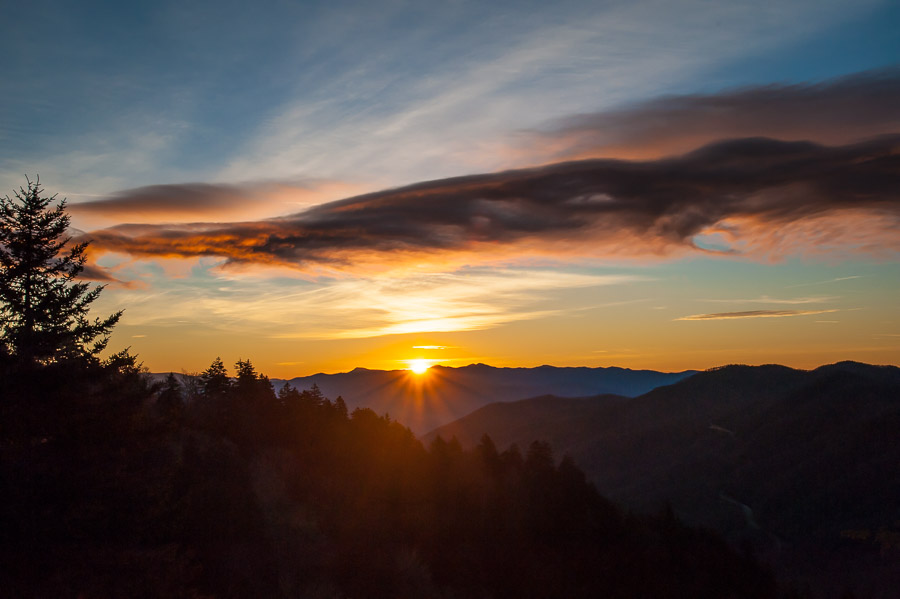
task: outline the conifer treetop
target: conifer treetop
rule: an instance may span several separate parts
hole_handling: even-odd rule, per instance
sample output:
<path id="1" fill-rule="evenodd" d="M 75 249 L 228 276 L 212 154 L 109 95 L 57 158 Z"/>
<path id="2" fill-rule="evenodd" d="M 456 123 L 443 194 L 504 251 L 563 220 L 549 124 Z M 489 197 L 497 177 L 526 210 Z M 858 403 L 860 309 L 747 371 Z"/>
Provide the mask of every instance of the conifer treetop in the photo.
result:
<path id="1" fill-rule="evenodd" d="M 99 296 L 104 287 L 77 280 L 86 262 L 86 249 L 89 242 L 72 243 L 71 237 L 66 234 L 70 222 L 65 199 L 56 201 L 56 195 L 46 196 L 38 178 L 33 181 L 26 177 L 27 184 L 12 195 L 0 198 L 0 350 L 25 362 L 49 363 L 74 358 L 92 359 L 106 347 L 112 329 L 121 317 L 121 310 L 105 318 L 88 319 L 89 307 Z"/>

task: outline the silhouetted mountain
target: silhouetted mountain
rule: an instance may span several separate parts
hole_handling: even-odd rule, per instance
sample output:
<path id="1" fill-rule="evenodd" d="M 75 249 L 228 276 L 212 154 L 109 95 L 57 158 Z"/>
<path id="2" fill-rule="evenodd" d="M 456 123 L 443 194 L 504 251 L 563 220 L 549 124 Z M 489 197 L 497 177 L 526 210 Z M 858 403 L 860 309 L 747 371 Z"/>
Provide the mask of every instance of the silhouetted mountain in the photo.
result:
<path id="1" fill-rule="evenodd" d="M 603 494 L 636 510 L 654 510 L 667 501 L 685 521 L 718 529 L 735 542 L 751 546 L 780 565 L 783 571 L 825 589 L 856 588 L 860 596 L 893 597 L 900 579 L 900 369 L 844 362 L 804 372 L 780 366 L 730 366 L 708 371 L 632 399 L 602 396 L 579 399 L 544 397 L 487 406 L 426 436 L 456 437 L 464 446 L 473 444 L 486 432 L 501 446 L 512 443 L 524 445 L 538 438 L 549 442 L 561 453 L 569 453 Z"/>
<path id="2" fill-rule="evenodd" d="M 531 368 L 495 368 L 480 363 L 458 368 L 435 365 L 424 375 L 417 375 L 407 370 L 382 371 L 359 368 L 347 373 L 333 374 L 319 374 L 291 379 L 290 383 L 296 388 L 308 390 L 314 383 L 329 397 L 342 396 L 349 407 L 367 407 L 380 414 L 388 414 L 417 433 L 423 433 L 462 416 L 486 404 L 516 400 L 526 397 L 547 394 L 570 397 L 608 393 L 629 396 L 639 395 L 659 386 L 673 383 L 692 375 L 695 371 L 673 373 L 615 368 L 565 368 L 546 366 Z M 282 381 L 272 380 L 277 388 Z"/>

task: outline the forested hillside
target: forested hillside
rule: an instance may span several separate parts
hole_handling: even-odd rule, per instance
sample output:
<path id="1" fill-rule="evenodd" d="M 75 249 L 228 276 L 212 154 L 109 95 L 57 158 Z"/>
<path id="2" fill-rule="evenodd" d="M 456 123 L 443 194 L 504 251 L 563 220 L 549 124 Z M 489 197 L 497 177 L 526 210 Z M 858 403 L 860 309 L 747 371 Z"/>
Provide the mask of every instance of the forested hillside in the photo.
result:
<path id="1" fill-rule="evenodd" d="M 737 545 L 753 546 L 786 576 L 807 582 L 819 591 L 837 596 L 842 589 L 853 588 L 863 596 L 892 597 L 900 582 L 900 396 L 900 368 L 845 362 L 805 371 L 778 366 L 732 366 L 715 369 L 633 399 L 609 396 L 575 399 L 545 397 L 488 406 L 432 433 L 457 438 L 469 448 L 486 432 L 503 445 L 541 438 L 573 456 L 604 495 L 633 509 L 647 512 L 668 504 L 689 523 L 716 529 Z"/>
<path id="2" fill-rule="evenodd" d="M 3 443 L 0 455 L 3 586 L 8 596 L 41 597 L 199 597 L 768 597 L 776 594 L 773 578 L 751 558 L 734 552 L 717 536 L 684 526 L 668 511 L 655 516 L 632 516 L 600 497 L 571 459 L 556 460 L 549 445 L 539 442 L 499 451 L 488 437 L 467 452 L 455 441 L 434 440 L 427 449 L 404 427 L 365 408 L 348 413 L 340 397 L 331 402 L 315 389 L 299 391 L 289 386 L 277 393 L 249 362 L 239 362 L 233 380 L 217 359 L 194 389 L 182 389 L 174 379 L 151 388 L 131 357 L 123 355 L 104 363 L 59 364 L 18 371 L 7 365 L 2 376 Z"/>

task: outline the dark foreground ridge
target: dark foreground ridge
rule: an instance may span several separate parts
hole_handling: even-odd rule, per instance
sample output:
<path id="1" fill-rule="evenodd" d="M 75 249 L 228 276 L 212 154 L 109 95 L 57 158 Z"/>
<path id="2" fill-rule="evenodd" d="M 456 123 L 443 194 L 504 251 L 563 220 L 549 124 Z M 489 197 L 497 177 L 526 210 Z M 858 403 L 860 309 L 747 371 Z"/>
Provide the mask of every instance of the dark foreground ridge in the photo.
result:
<path id="1" fill-rule="evenodd" d="M 843 362 L 805 371 L 778 366 L 729 366 L 707 371 L 632 399 L 610 396 L 570 399 L 548 396 L 484 407 L 425 436 L 426 442 L 438 435 L 459 440 L 464 447 L 473 447 L 486 432 L 500 445 L 543 439 L 572 456 L 603 495 L 636 511 L 652 511 L 669 504 L 685 522 L 718 530 L 736 546 L 747 547 L 776 567 L 779 573 L 826 596 L 837 596 L 842 589 L 855 589 L 859 597 L 895 597 L 900 581 L 900 368 Z"/>
<path id="2" fill-rule="evenodd" d="M 106 363 L 61 363 L 23 368 L 5 362 L 0 378 L 0 586 L 7 597 L 648 597 L 776 597 L 774 578 L 750 556 L 732 550 L 719 536 L 683 525 L 669 509 L 648 517 L 628 514 L 599 495 L 571 459 L 556 460 L 549 445 L 538 442 L 500 452 L 487 436 L 468 452 L 455 441 L 434 440 L 427 448 L 406 428 L 365 408 L 348 411 L 342 399 L 329 400 L 316 388 L 301 392 L 288 385 L 278 393 L 248 362 L 239 362 L 234 380 L 218 359 L 191 388 L 182 387 L 173 376 L 152 387 L 132 358 L 124 354 Z"/>

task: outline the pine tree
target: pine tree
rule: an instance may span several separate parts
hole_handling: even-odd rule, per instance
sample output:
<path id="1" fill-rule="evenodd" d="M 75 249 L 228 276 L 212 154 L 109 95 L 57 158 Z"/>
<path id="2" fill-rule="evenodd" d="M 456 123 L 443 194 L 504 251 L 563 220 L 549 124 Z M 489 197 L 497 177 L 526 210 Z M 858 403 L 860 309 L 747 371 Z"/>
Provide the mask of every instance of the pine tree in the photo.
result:
<path id="1" fill-rule="evenodd" d="M 94 286 L 76 280 L 85 267 L 87 242 L 73 243 L 66 233 L 70 220 L 64 199 L 53 205 L 56 196 L 46 197 L 38 180 L 27 180 L 27 186 L 14 193 L 14 199 L 7 196 L 0 198 L 0 349 L 27 364 L 46 364 L 74 358 L 91 359 L 105 348 L 111 331 L 122 315 L 121 310 L 105 318 L 87 319 L 90 306 L 98 297 L 104 286 Z"/>
<path id="2" fill-rule="evenodd" d="M 200 376 L 202 393 L 206 398 L 223 397 L 231 390 L 232 383 L 227 373 L 227 370 L 220 357 L 217 357 L 211 364 Z"/>
<path id="3" fill-rule="evenodd" d="M 287 405 L 294 402 L 300 398 L 300 392 L 289 383 L 291 382 L 286 382 L 278 392 L 278 399 L 282 405 Z"/>

